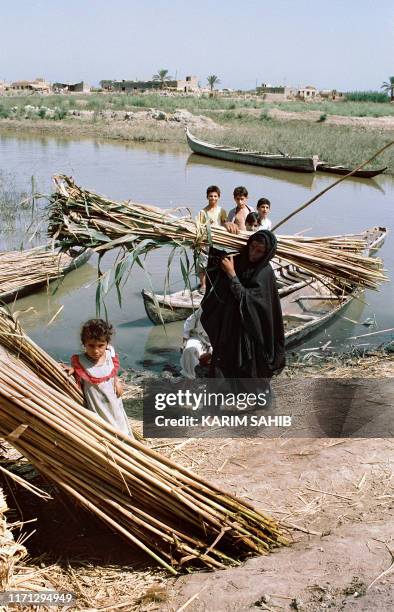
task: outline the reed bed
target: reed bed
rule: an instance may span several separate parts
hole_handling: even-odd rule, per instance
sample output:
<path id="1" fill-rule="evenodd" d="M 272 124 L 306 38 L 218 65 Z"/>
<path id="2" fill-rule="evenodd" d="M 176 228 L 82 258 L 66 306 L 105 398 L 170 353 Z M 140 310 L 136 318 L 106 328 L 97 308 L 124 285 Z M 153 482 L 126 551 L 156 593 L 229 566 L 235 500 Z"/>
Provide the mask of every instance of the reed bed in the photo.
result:
<path id="1" fill-rule="evenodd" d="M 238 235 L 231 234 L 222 227 L 208 227 L 192 219 L 190 215 L 181 217 L 156 207 L 130 202 L 116 202 L 79 187 L 68 177 L 61 175 L 54 178 L 56 189 L 51 198 L 50 212 L 49 235 L 60 242 L 63 247 L 78 246 L 91 247 L 100 252 L 120 247 L 130 254 L 119 263 L 115 275 L 118 280 L 137 261 L 151 250 L 167 245 L 184 249 L 191 247 L 196 251 L 209 245 L 239 251 L 246 243 L 248 237 L 247 233 Z M 367 234 L 319 237 L 278 236 L 277 259 L 300 267 L 318 277 L 324 277 L 333 290 L 340 291 L 347 288 L 364 287 L 376 289 L 385 278 L 380 259 L 365 256 Z"/>
<path id="2" fill-rule="evenodd" d="M 19 251 L 8 251 L 0 253 L 0 296 L 6 294 L 16 292 L 28 286 L 37 284 L 43 285 L 62 276 L 64 269 L 72 263 L 72 258 L 68 254 L 56 252 L 45 247 L 38 247 L 29 250 Z"/>
<path id="3" fill-rule="evenodd" d="M 124 436 L 84 407 L 75 393 L 70 394 L 68 377 L 56 365 L 53 382 L 47 376 L 53 366 L 52 360 L 26 337 L 9 314 L 0 310 L 0 345 L 8 347 L 0 349 L 0 433 L 44 475 L 94 514 L 131 544 L 137 546 L 173 574 L 192 567 L 219 568 L 239 564 L 247 555 L 268 553 L 272 547 L 288 543 L 275 521 L 265 516 L 249 504 L 226 493 L 152 450 L 147 445 Z M 12 347 L 15 335 L 20 340 L 17 348 Z M 42 370 L 42 360 L 46 361 L 46 369 Z"/>

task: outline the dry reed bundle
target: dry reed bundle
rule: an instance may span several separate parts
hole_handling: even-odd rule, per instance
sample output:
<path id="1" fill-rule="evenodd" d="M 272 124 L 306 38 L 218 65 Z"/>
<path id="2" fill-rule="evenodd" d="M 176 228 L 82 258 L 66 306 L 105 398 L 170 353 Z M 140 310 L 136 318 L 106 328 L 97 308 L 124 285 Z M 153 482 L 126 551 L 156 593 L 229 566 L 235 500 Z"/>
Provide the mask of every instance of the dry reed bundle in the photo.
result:
<path id="1" fill-rule="evenodd" d="M 56 279 L 62 276 L 63 270 L 70 265 L 72 259 L 67 253 L 60 253 L 50 250 L 45 247 L 38 247 L 30 250 L 20 251 L 10 251 L 0 253 L 0 295 L 18 291 L 29 285 L 44 284 Z"/>
<path id="2" fill-rule="evenodd" d="M 120 247 L 132 252 L 132 261 L 125 262 L 125 268 L 151 250 L 164 245 L 199 248 L 211 244 L 230 249 L 240 250 L 246 243 L 248 235 L 232 235 L 221 227 L 207 227 L 189 217 L 178 218 L 159 208 L 130 202 L 118 203 L 78 187 L 71 178 L 62 175 L 54 178 L 56 190 L 51 199 L 49 233 L 64 246 L 78 246 L 92 247 L 99 251 Z M 317 238 L 308 238 L 296 236 L 278 236 L 277 258 L 301 267 L 312 274 L 325 277 L 333 289 L 358 286 L 376 288 L 384 278 L 381 260 L 365 256 L 366 238 L 362 235 L 346 235 Z M 115 276 L 121 276 L 122 270 L 120 265 Z"/>
<path id="3" fill-rule="evenodd" d="M 276 522 L 268 518 L 248 504 L 224 492 L 150 449 L 146 445 L 122 435 L 62 390 L 60 385 L 36 374 L 32 367 L 32 358 L 23 354 L 20 345 L 18 351 L 19 358 L 4 349 L 0 350 L 0 435 L 6 439 L 44 475 L 131 543 L 139 547 L 174 575 L 188 566 L 202 566 L 213 569 L 236 564 L 249 555 L 266 553 L 274 546 L 287 543 Z M 12 319 L 1 312 L 0 344 L 8 342 L 15 329 Z M 29 340 L 25 339 L 27 351 L 30 346 Z"/>

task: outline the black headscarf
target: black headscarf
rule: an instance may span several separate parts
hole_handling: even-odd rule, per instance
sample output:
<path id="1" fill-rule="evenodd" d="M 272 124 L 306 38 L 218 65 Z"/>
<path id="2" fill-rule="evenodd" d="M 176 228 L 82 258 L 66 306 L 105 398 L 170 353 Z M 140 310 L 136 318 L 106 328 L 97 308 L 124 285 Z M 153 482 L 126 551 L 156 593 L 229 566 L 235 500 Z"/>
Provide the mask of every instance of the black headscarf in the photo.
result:
<path id="1" fill-rule="evenodd" d="M 281 306 L 273 270 L 269 263 L 276 251 L 277 242 L 273 233 L 267 230 L 261 230 L 249 237 L 248 242 L 239 255 L 234 258 L 234 268 L 240 284 L 231 280 L 217 265 L 218 252 L 211 248 L 207 274 L 207 290 L 202 303 L 203 312 L 201 322 L 209 337 L 213 348 L 213 364 L 227 378 L 251 378 L 270 377 L 285 366 L 285 341 Z M 249 246 L 252 241 L 264 242 L 267 250 L 260 261 L 249 262 Z"/>

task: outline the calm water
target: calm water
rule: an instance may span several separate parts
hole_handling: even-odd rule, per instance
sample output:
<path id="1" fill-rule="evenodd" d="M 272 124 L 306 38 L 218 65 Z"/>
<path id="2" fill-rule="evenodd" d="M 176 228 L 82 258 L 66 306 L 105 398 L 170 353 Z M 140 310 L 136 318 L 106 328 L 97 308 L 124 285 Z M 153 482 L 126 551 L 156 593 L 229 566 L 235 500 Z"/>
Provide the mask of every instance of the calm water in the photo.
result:
<path id="1" fill-rule="evenodd" d="M 0 135 L 0 170 L 4 185 L 9 184 L 17 191 L 29 191 L 31 176 L 35 177 L 37 189 L 46 194 L 51 191 L 51 175 L 58 173 L 72 175 L 78 184 L 115 199 L 131 199 L 164 207 L 188 206 L 195 214 L 205 203 L 205 188 L 211 184 L 218 184 L 222 191 L 221 205 L 228 210 L 232 205 L 232 191 L 236 185 L 246 185 L 253 205 L 260 196 L 268 197 L 272 204 L 271 217 L 274 223 L 334 181 L 336 177 L 292 173 L 256 168 L 206 159 L 190 154 L 186 146 L 112 144 L 88 140 L 69 140 L 54 138 L 31 138 Z M 24 326 L 32 338 L 57 358 L 65 360 L 79 348 L 78 330 L 81 322 L 95 315 L 95 260 L 67 276 L 59 290 L 52 297 L 45 292 L 18 301 L 15 307 L 19 311 L 35 308 L 20 316 Z M 394 228 L 394 180 L 390 177 L 379 177 L 372 181 L 356 179 L 345 181 L 280 229 L 281 233 L 293 233 L 306 229 L 308 234 L 321 235 L 358 232 L 375 224 Z M 136 268 L 123 293 L 123 308 L 119 307 L 114 291 L 106 300 L 109 316 L 117 330 L 115 343 L 125 367 L 144 367 L 156 369 L 166 362 L 178 363 L 182 323 L 174 323 L 164 328 L 153 326 L 146 317 L 140 293 L 149 283 L 143 271 Z M 364 301 L 354 302 L 344 315 L 358 322 L 375 315 L 378 329 L 394 328 L 393 301 L 393 286 L 391 282 L 382 286 L 380 292 L 366 291 Z M 316 346 L 330 338 L 334 346 L 344 350 L 349 344 L 349 336 L 367 333 L 372 329 L 339 318 L 301 348 Z M 153 287 L 162 293 L 166 258 L 166 252 L 158 251 L 149 256 L 148 267 Z M 394 262 L 391 234 L 380 252 L 389 274 L 393 278 Z M 0 237 L 2 247 L 16 247 L 24 238 L 17 232 L 5 234 L 5 221 L 1 218 L 2 230 Z M 358 340 L 359 344 L 368 343 L 373 347 L 392 338 L 392 333 Z M 172 273 L 173 290 L 182 288 L 180 271 L 174 267 Z M 61 306 L 65 306 L 52 325 L 47 324 Z M 104 262 L 108 268 L 116 255 L 105 255 Z"/>

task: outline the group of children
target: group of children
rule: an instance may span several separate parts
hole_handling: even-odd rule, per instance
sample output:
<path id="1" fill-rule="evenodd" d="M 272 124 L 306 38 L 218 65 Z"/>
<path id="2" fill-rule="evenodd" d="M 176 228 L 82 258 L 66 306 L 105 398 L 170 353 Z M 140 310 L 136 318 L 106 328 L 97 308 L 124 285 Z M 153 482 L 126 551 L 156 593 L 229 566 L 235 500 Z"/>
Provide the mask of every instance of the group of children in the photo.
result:
<path id="1" fill-rule="evenodd" d="M 266 229 L 271 230 L 272 224 L 268 217 L 271 206 L 270 201 L 266 198 L 260 198 L 257 203 L 255 210 L 248 205 L 248 192 L 245 186 L 240 186 L 235 188 L 233 194 L 235 203 L 235 207 L 230 210 L 228 214 L 219 204 L 221 194 L 219 186 L 212 185 L 207 188 L 207 195 L 208 205 L 201 210 L 197 219 L 202 223 L 210 222 L 210 224 L 223 226 L 232 233 L 237 233 L 241 231 L 246 231 L 253 232 L 262 229 Z"/>
<path id="2" fill-rule="evenodd" d="M 113 426 L 117 430 L 128 436 L 133 437 L 121 399 L 123 388 L 118 378 L 119 360 L 111 344 L 113 329 L 112 325 L 101 319 L 91 319 L 82 326 L 81 334 L 82 352 L 71 357 L 71 368 L 67 368 L 69 375 L 73 375 L 84 394 L 87 407 Z M 221 193 L 219 187 L 213 185 L 207 188 L 208 205 L 201 210 L 198 217 L 199 222 L 223 226 L 231 233 L 248 232 L 255 232 L 261 229 L 271 229 L 272 225 L 268 217 L 270 210 L 270 201 L 265 198 L 259 198 L 255 211 L 248 204 L 248 190 L 242 186 L 235 188 L 233 193 L 235 205 L 228 214 L 219 204 Z M 197 353 L 186 358 L 189 353 L 185 352 L 183 356 L 182 372 L 186 377 L 194 378 L 195 359 L 199 359 L 201 352 L 209 350 L 209 339 L 204 337 L 205 343 L 201 343 L 200 335 L 205 333 L 199 321 L 200 310 L 187 320 L 187 331 L 191 334 L 184 334 L 184 340 L 192 343 L 193 339 L 201 345 L 193 347 Z M 205 289 L 205 270 L 200 260 L 200 280 L 202 289 Z"/>
<path id="3" fill-rule="evenodd" d="M 212 225 L 224 226 L 230 233 L 237 234 L 242 231 L 253 233 L 263 229 L 268 230 L 272 230 L 272 223 L 268 217 L 271 207 L 270 201 L 263 197 L 258 200 L 255 210 L 250 207 L 248 203 L 248 192 L 245 186 L 239 186 L 234 189 L 233 194 L 235 203 L 235 207 L 230 210 L 228 214 L 219 204 L 221 193 L 220 189 L 217 185 L 212 185 L 207 188 L 206 195 L 208 202 L 207 206 L 201 210 L 197 218 L 198 222 L 205 224 L 208 222 Z M 205 294 L 206 284 L 206 269 L 208 261 L 207 252 L 203 251 L 199 255 L 198 263 L 199 285 L 200 292 Z"/>

